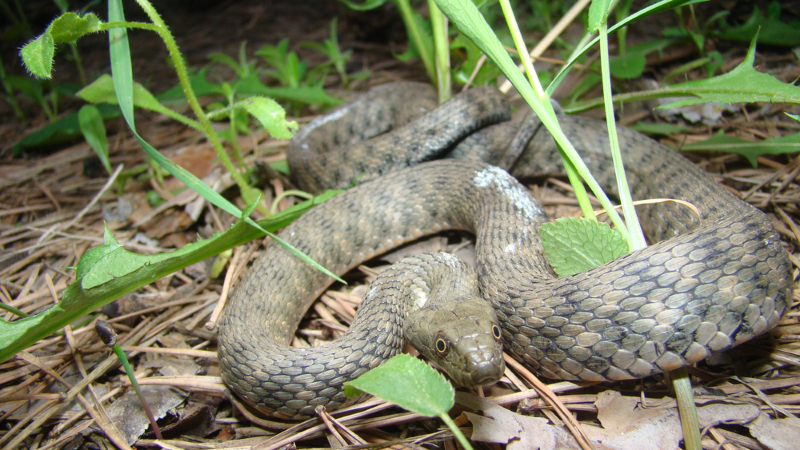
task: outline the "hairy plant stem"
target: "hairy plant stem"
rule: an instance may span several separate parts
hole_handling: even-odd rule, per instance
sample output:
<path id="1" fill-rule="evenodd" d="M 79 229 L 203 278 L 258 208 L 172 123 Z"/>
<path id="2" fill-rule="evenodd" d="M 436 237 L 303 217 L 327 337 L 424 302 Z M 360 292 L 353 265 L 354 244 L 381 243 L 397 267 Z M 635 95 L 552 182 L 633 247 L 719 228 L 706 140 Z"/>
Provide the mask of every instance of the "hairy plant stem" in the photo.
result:
<path id="1" fill-rule="evenodd" d="M 206 136 L 223 164 L 239 187 L 243 198 L 247 204 L 251 204 L 257 201 L 259 195 L 249 186 L 241 173 L 234 165 L 224 148 L 210 120 L 201 106 L 191 86 L 185 62 L 170 31 L 157 12 L 147 0 L 137 0 L 137 2 L 145 12 L 156 27 L 156 31 L 165 43 L 187 100 L 195 115 L 199 120 L 202 131 Z M 263 214 L 269 214 L 268 209 L 260 203 L 256 206 Z"/>

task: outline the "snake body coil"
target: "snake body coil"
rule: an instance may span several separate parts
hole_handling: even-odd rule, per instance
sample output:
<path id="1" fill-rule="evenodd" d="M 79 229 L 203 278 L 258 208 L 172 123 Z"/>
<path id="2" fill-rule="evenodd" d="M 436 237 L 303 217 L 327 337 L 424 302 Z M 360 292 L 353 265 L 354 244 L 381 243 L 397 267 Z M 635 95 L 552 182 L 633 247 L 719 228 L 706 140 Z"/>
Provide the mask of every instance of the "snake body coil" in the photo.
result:
<path id="1" fill-rule="evenodd" d="M 765 215 L 722 188 L 698 168 L 669 149 L 631 130 L 619 129 L 620 144 L 634 198 L 677 198 L 693 203 L 700 211 L 702 221 L 680 205 L 666 204 L 638 208 L 652 245 L 585 273 L 563 278 L 555 277 L 543 253 L 537 230 L 547 219 L 526 189 L 501 169 L 480 162 L 456 160 L 426 162 L 412 168 L 382 169 L 383 176 L 355 187 L 314 208 L 281 233 L 282 238 L 337 274 L 405 242 L 446 229 L 468 230 L 476 235 L 476 273 L 481 294 L 493 306 L 508 352 L 545 377 L 573 380 L 617 380 L 639 378 L 685 366 L 757 336 L 777 324 L 792 299 L 791 266 L 779 236 Z M 331 281 L 278 246 L 271 244 L 248 272 L 231 299 L 220 324 L 219 353 L 222 378 L 238 396 L 258 408 L 289 419 L 310 415 L 318 404 L 332 409 L 345 402 L 340 386 L 395 353 L 403 341 L 399 330 L 412 305 L 394 300 L 398 293 L 421 284 L 396 273 L 379 281 L 395 291 L 384 295 L 379 286 L 372 286 L 349 332 L 329 346 L 306 350 L 286 346 L 308 306 Z M 423 116 L 376 144 L 355 144 L 348 129 L 360 138 L 371 133 L 359 129 L 357 102 L 307 126 L 289 152 L 290 160 L 321 146 L 335 153 L 334 145 L 317 142 L 335 130 L 332 142 L 347 145 L 347 161 L 364 155 L 374 160 L 394 160 L 403 165 L 431 159 L 400 152 L 428 144 L 397 144 L 412 138 L 442 140 L 436 130 L 443 127 L 449 142 L 435 144 L 449 149 L 458 143 L 484 148 L 488 140 L 501 147 L 519 138 L 519 124 L 506 122 L 475 134 L 471 132 L 492 120 L 505 120 L 502 101 L 484 99 L 478 90 L 452 112 L 447 103 L 434 112 L 457 118 L 440 125 Z M 605 151 L 607 136 L 603 122 L 561 115 L 563 129 L 603 187 L 613 189 L 612 165 Z M 522 176 L 562 171 L 552 137 L 544 130 L 533 130 L 535 134 L 511 173 Z M 334 156 L 324 156 L 324 172 L 336 175 L 334 182 L 349 184 L 352 167 L 332 167 Z M 410 95 L 408 85 L 383 90 L 401 96 Z M 311 185 L 320 180 L 307 160 L 298 165 L 311 167 Z M 425 105 L 411 115 L 418 116 L 430 109 Z M 389 120 L 391 128 L 408 119 Z M 367 169 L 357 166 L 355 179 Z"/>

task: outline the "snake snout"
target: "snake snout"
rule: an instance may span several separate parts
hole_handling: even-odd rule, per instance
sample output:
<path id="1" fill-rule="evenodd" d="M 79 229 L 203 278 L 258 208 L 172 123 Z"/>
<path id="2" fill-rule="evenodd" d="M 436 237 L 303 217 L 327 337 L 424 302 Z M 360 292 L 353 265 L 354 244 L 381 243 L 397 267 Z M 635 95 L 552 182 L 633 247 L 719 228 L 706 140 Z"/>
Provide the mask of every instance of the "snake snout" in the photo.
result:
<path id="1" fill-rule="evenodd" d="M 472 353 L 472 357 L 468 363 L 466 368 L 467 380 L 462 384 L 467 387 L 472 387 L 492 384 L 498 381 L 504 373 L 505 367 L 501 351 L 498 358 L 497 352 L 487 350 L 480 361 L 475 361 L 475 357 L 480 357 L 481 353 Z"/>

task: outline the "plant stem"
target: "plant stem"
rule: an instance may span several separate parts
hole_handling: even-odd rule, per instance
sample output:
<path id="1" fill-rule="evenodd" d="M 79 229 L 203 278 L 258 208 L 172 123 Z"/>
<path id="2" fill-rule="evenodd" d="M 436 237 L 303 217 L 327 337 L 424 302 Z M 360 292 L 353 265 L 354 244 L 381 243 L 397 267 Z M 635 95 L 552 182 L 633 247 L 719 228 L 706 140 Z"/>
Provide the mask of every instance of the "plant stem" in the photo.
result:
<path id="1" fill-rule="evenodd" d="M 684 445 L 687 450 L 701 450 L 702 448 L 699 423 L 693 395 L 691 381 L 688 375 L 687 369 L 684 367 L 669 372 L 676 395 L 678 407 L 684 438 Z"/>
<path id="2" fill-rule="evenodd" d="M 620 151 L 614 115 L 610 74 L 607 25 L 604 21 L 598 29 L 600 37 L 601 75 L 610 148 L 620 199 L 629 234 L 628 242 L 630 251 L 638 250 L 647 247 L 645 239 L 633 202 L 628 184 Z"/>
<path id="3" fill-rule="evenodd" d="M 118 344 L 114 344 L 113 350 L 121 362 L 131 383 L 131 384 L 140 400 L 141 404 L 155 434 L 158 439 L 163 439 L 160 429 L 157 424 L 150 408 L 138 383 L 134 373 L 130 365 L 124 352 Z"/>
<path id="4" fill-rule="evenodd" d="M 514 13 L 508 0 L 501 0 L 500 4 L 510 30 L 527 77 L 542 105 L 551 117 L 555 119 L 555 113 L 547 95 L 542 87 L 534 68 L 523 37 L 516 21 Z M 578 170 L 568 155 L 561 143 L 557 142 L 560 154 L 569 180 L 574 191 L 583 215 L 588 219 L 597 220 Z"/>
<path id="5" fill-rule="evenodd" d="M 450 429 L 453 433 L 456 438 L 465 450 L 474 450 L 469 442 L 465 437 L 458 427 L 452 420 L 447 413 L 442 413 L 439 417 Z"/>
<path id="6" fill-rule="evenodd" d="M 400 12 L 408 33 L 413 43 L 416 47 L 428 75 L 432 81 L 436 81 L 436 71 L 434 65 L 433 56 L 429 54 L 427 47 L 424 44 L 421 31 L 417 25 L 414 18 L 414 12 L 411 7 L 409 0 L 397 0 L 396 4 Z"/>
<path id="7" fill-rule="evenodd" d="M 541 99 L 546 99 L 545 94 L 537 75 L 533 67 L 532 62 L 523 37 L 516 21 L 515 15 L 511 6 L 509 0 L 500 0 L 500 5 L 506 20 L 520 58 L 525 70 L 527 77 L 537 96 Z M 552 112 L 552 105 L 547 101 L 546 105 Z"/>
<path id="8" fill-rule="evenodd" d="M 1 302 L 0 303 L 0 309 L 4 310 L 23 318 L 28 317 L 29 317 L 29 315 L 18 309 L 14 307 Z"/>
<path id="9" fill-rule="evenodd" d="M 239 187 L 243 198 L 247 204 L 253 204 L 258 196 L 246 182 L 240 171 L 236 168 L 222 145 L 219 137 L 202 108 L 192 88 L 185 62 L 170 31 L 157 12 L 147 0 L 136 0 L 156 27 L 156 31 L 165 43 L 187 100 L 195 115 L 200 122 L 203 132 L 217 153 L 221 161 Z M 258 207 L 261 212 L 266 214 L 268 211 L 265 206 L 259 203 Z"/>
<path id="10" fill-rule="evenodd" d="M 120 361 L 141 403 L 144 412 L 148 419 L 155 434 L 158 439 L 163 439 L 163 437 L 150 408 L 139 385 L 125 353 L 117 343 L 117 335 L 108 323 L 99 319 L 95 325 L 95 330 L 98 335 L 106 346 L 112 349 Z"/>
<path id="11" fill-rule="evenodd" d="M 111 21 L 100 24 L 99 31 L 106 31 L 115 28 L 120 28 L 141 29 L 150 31 L 159 32 L 159 29 L 158 25 L 139 22 L 115 21 Z"/>
<path id="12" fill-rule="evenodd" d="M 10 85 L 6 84 L 6 74 L 1 57 L 0 60 L 0 81 L 3 85 L 3 87 L 7 94 L 7 102 L 11 107 L 14 112 L 15 116 L 22 121 L 24 126 L 25 118 L 23 113 L 20 108 L 15 96 L 14 92 Z"/>
<path id="13" fill-rule="evenodd" d="M 439 98 L 439 104 L 443 103 L 451 97 L 452 93 L 452 85 L 450 73 L 449 41 L 448 38 L 448 23 L 447 19 L 441 12 L 433 0 L 428 0 L 435 50 L 437 83 Z"/>

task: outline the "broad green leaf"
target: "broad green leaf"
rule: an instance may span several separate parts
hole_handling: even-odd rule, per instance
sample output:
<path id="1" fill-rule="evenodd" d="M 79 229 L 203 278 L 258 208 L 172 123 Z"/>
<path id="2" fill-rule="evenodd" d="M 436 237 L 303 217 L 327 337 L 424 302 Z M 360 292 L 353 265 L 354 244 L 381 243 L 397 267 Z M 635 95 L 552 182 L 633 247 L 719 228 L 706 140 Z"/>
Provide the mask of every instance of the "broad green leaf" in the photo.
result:
<path id="1" fill-rule="evenodd" d="M 55 43 L 50 33 L 46 32 L 25 45 L 20 52 L 25 66 L 34 76 L 41 78 L 50 79 L 52 75 L 53 58 L 55 49 Z"/>
<path id="2" fill-rule="evenodd" d="M 658 106 L 663 109 L 680 107 L 687 105 L 717 101 L 723 104 L 741 102 L 776 102 L 800 104 L 800 87 L 784 83 L 769 74 L 758 72 L 753 67 L 757 36 L 753 39 L 743 62 L 733 70 L 725 74 L 708 79 L 691 81 L 671 86 L 670 90 L 682 90 L 696 96 L 677 101 L 666 105 Z"/>
<path id="3" fill-rule="evenodd" d="M 140 83 L 133 82 L 133 105 L 136 107 L 151 110 L 168 116 L 186 125 L 198 130 L 201 128 L 199 123 L 170 109 L 163 105 L 145 88 Z M 94 104 L 104 103 L 113 104 L 118 104 L 113 80 L 111 76 L 104 74 L 88 86 L 76 93 L 76 96 Z"/>
<path id="4" fill-rule="evenodd" d="M 101 103 L 118 104 L 117 98 L 112 77 L 108 74 L 104 74 L 87 86 L 79 91 L 76 95 L 86 101 L 95 104 Z M 160 112 L 164 108 L 152 94 L 139 83 L 133 83 L 133 105 L 136 107 Z"/>
<path id="5" fill-rule="evenodd" d="M 90 105 L 84 105 L 78 112 L 80 129 L 87 142 L 97 155 L 108 173 L 112 173 L 109 157 L 109 150 L 107 142 L 107 137 L 105 125 L 102 117 L 97 107 Z"/>
<path id="6" fill-rule="evenodd" d="M 643 73 L 646 63 L 646 58 L 644 53 L 637 53 L 629 51 L 625 55 L 613 56 L 609 60 L 611 75 L 617 78 L 624 79 L 634 79 L 639 77 Z"/>
<path id="7" fill-rule="evenodd" d="M 406 354 L 399 354 L 390 359 L 383 364 L 365 373 L 353 381 L 344 383 L 345 396 L 352 397 L 362 392 L 378 397 L 395 404 L 407 410 L 429 417 L 441 416 L 451 409 L 454 403 L 454 390 L 451 384 L 439 373 L 421 360 Z"/>
<path id="8" fill-rule="evenodd" d="M 748 141 L 727 135 L 721 130 L 712 137 L 704 141 L 686 145 L 681 148 L 682 151 L 713 151 L 725 153 L 732 153 L 740 155 L 746 158 L 754 168 L 757 166 L 757 157 L 761 155 L 772 154 L 783 154 L 800 152 L 800 133 L 754 142 Z"/>
<path id="9" fill-rule="evenodd" d="M 84 35 L 100 31 L 101 20 L 95 14 L 89 13 L 81 17 L 75 13 L 69 12 L 63 14 L 52 22 L 48 29 L 55 43 L 66 43 L 75 41 Z"/>
<path id="10" fill-rule="evenodd" d="M 261 123 L 274 138 L 284 140 L 291 139 L 293 135 L 299 128 L 297 122 L 287 122 L 285 118 L 285 110 L 273 100 L 263 97 L 250 97 L 236 104 L 260 121 Z"/>
<path id="11" fill-rule="evenodd" d="M 203 241 L 190 244 L 172 252 L 155 255 L 142 255 L 124 250 L 107 229 L 104 236 L 105 244 L 90 249 L 79 261 L 76 280 L 63 292 L 61 301 L 46 311 L 31 317 L 12 322 L 0 321 L 0 362 L 6 360 L 15 354 L 66 325 L 122 296 L 178 270 L 264 235 L 265 234 L 240 219 L 225 232 Z M 285 227 L 307 210 L 335 195 L 338 191 L 330 191 L 264 220 L 259 221 L 258 225 L 265 230 L 272 231 Z"/>
<path id="12" fill-rule="evenodd" d="M 744 24 L 732 27 L 728 26 L 724 26 L 722 31 L 717 33 L 717 37 L 728 40 L 743 42 L 750 41 L 754 36 L 759 35 L 758 40 L 759 44 L 771 45 L 789 47 L 794 47 L 800 45 L 800 30 L 797 26 L 780 21 L 778 17 L 769 16 L 765 17 L 760 11 L 758 7 L 754 7 L 754 11 L 748 20 Z"/>
<path id="13" fill-rule="evenodd" d="M 610 228 L 608 224 L 596 222 L 585 218 L 560 218 L 554 223 L 547 223 L 539 227 L 543 246 L 552 266 L 558 275 L 564 277 L 587 271 L 620 257 L 628 253 L 628 244 L 621 234 Z"/>

